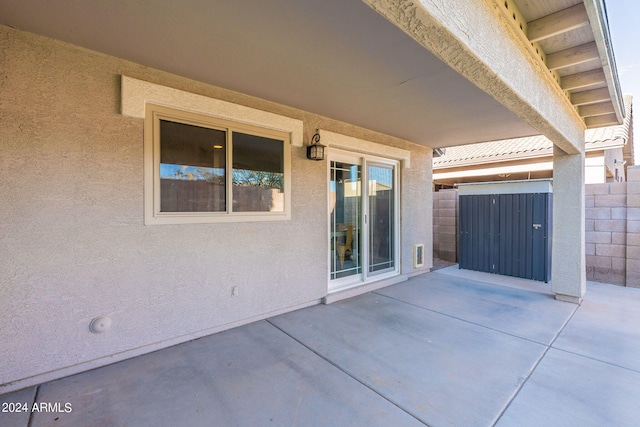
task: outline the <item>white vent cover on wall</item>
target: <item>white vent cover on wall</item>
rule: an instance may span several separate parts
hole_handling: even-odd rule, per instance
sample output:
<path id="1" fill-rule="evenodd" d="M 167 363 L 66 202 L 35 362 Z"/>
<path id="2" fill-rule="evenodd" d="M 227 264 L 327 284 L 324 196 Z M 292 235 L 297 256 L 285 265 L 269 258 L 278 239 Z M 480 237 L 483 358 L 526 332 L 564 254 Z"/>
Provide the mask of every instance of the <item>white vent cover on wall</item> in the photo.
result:
<path id="1" fill-rule="evenodd" d="M 414 258 L 414 268 L 424 267 L 424 244 L 414 244 L 414 252 L 413 250 Z"/>

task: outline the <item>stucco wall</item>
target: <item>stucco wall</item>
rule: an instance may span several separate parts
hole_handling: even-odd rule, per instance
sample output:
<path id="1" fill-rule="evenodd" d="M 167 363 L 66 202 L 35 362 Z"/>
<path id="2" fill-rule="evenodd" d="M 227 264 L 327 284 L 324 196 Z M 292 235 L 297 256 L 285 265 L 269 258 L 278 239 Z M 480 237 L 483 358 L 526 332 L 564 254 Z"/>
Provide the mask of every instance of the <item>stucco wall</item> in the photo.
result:
<path id="1" fill-rule="evenodd" d="M 0 289 L 0 392 L 8 391 L 184 341 L 272 314 L 319 302 L 327 290 L 327 163 L 306 160 L 304 147 L 292 147 L 292 220 L 272 222 L 145 226 L 143 222 L 143 120 L 120 115 L 120 76 L 123 75 L 303 120 L 305 140 L 309 140 L 316 127 L 411 151 L 411 169 L 402 169 L 402 274 L 414 274 L 411 255 L 414 242 L 431 249 L 431 198 L 430 191 L 431 155 L 428 148 L 302 111 L 194 81 L 59 42 L 0 26 L 0 238 L 0 275 L 2 282 Z M 111 330 L 101 335 L 89 332 L 90 320 L 103 314 L 112 318 Z M 431 253 L 427 253 L 425 271 L 431 266 Z M 238 287 L 238 296 L 232 296 L 231 287 Z"/>

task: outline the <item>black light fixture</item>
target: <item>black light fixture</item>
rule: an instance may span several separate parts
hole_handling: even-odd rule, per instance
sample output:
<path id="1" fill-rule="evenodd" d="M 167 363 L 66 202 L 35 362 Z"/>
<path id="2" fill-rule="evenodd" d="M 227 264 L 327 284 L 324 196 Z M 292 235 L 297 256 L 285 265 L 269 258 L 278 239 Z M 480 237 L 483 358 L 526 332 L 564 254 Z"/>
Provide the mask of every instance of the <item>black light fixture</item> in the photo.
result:
<path id="1" fill-rule="evenodd" d="M 316 131 L 312 138 L 310 145 L 307 146 L 307 158 L 313 160 L 319 161 L 324 159 L 324 150 L 325 146 L 320 143 L 320 134 Z"/>

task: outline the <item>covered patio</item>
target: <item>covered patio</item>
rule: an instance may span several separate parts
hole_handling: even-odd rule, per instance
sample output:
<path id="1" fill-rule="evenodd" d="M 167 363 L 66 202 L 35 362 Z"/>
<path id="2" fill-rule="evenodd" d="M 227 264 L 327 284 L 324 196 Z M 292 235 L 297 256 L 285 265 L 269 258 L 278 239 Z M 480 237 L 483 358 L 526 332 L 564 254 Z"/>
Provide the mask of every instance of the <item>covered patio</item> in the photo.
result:
<path id="1" fill-rule="evenodd" d="M 363 425 L 568 426 L 637 425 L 637 408 L 640 391 L 640 332 L 635 325 L 640 319 L 640 290 L 589 282 L 590 291 L 580 306 L 554 301 L 550 286 L 535 282 L 462 270 L 454 266 L 412 278 L 407 282 L 330 305 L 318 305 L 264 320 L 73 376 L 2 396 L 0 401 L 32 404 L 57 404 L 62 412 L 1 413 L 0 424 L 15 426 L 55 426 L 272 425 Z"/>
<path id="2" fill-rule="evenodd" d="M 0 257 L 0 393 L 20 392 L 19 399 L 71 403 L 74 412 L 54 415 L 58 424 L 185 424 L 261 424 L 275 420 L 281 424 L 340 423 L 338 419 L 385 423 L 395 417 L 437 425 L 450 417 L 463 424 L 494 422 L 525 383 L 503 418 L 508 417 L 546 359 L 556 353 L 554 338 L 578 307 L 553 299 L 580 304 L 586 291 L 585 259 L 584 130 L 622 122 L 624 113 L 603 0 L 495 1 L 459 0 L 265 0 L 172 2 L 0 0 L 0 215 L 0 240 L 5 250 Z M 553 141 L 553 229 L 551 287 L 541 293 L 455 281 L 439 273 L 430 275 L 433 237 L 432 154 L 452 146 L 540 134 Z M 319 137 L 326 150 L 322 160 L 307 154 Z M 48 424 L 51 413 L 34 413 L 30 425 Z M 362 295 L 332 307 L 310 307 Z M 569 367 L 588 377 L 578 359 Z M 58 386 L 76 383 L 71 393 Z M 82 377 L 69 376 L 102 367 Z M 553 313 L 536 322 L 536 314 Z M 380 290 L 408 280 L 407 285 Z"/>

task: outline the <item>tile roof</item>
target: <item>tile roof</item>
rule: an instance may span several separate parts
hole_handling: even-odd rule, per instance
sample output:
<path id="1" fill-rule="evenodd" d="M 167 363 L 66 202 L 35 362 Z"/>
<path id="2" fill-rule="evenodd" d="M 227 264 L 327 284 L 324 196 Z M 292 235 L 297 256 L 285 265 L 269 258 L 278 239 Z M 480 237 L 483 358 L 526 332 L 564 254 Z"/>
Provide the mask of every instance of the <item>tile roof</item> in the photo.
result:
<path id="1" fill-rule="evenodd" d="M 553 155 L 553 143 L 543 135 L 527 137 L 479 143 L 446 148 L 445 154 L 439 157 L 434 157 L 433 162 L 434 169 L 495 162 Z M 585 130 L 585 147 L 587 151 L 625 145 L 629 139 L 631 130 L 632 95 L 624 95 L 625 118 L 622 125 L 620 125 Z"/>

